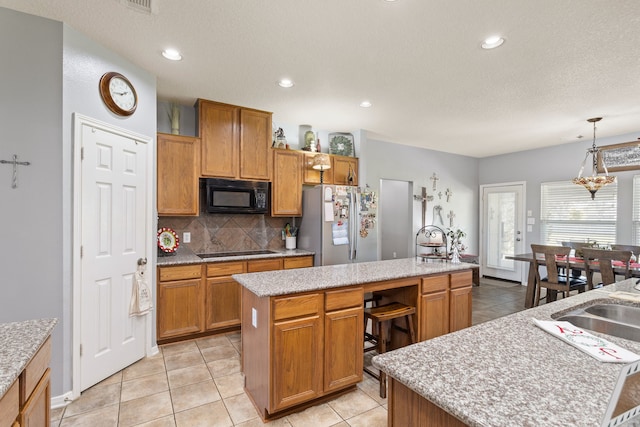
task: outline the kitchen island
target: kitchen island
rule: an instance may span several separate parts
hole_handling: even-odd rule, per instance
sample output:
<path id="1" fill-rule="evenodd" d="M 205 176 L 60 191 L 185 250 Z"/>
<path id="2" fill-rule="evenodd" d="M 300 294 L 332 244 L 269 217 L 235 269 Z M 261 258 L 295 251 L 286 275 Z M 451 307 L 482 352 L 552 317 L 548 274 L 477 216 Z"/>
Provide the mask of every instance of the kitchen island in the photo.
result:
<path id="1" fill-rule="evenodd" d="M 49 366 L 51 354 L 51 341 L 50 336 L 57 321 L 56 319 L 40 319 L 0 324 L 0 426 L 13 426 L 15 421 L 22 426 L 48 426 L 50 422 L 50 393 Z"/>
<path id="2" fill-rule="evenodd" d="M 414 326 L 419 341 L 467 327 L 471 325 L 471 297 L 473 270 L 477 266 L 463 263 L 431 262 L 410 258 L 392 260 L 244 274 L 233 274 L 233 278 L 242 285 L 242 367 L 245 377 L 245 390 L 264 420 L 275 418 L 330 398 L 350 390 L 362 380 L 364 307 L 365 296 L 376 294 L 382 304 L 393 301 L 416 307 Z M 394 334 L 391 347 L 397 348 L 408 344 L 405 334 Z"/>
<path id="3" fill-rule="evenodd" d="M 533 324 L 532 319 L 551 320 L 578 305 L 588 305 L 602 299 L 628 305 L 640 305 L 607 298 L 609 293 L 618 290 L 639 293 L 633 290 L 635 280 L 628 280 L 471 327 L 461 331 L 393 351 L 373 358 L 373 364 L 389 375 L 389 426 L 406 427 L 427 425 L 432 426 L 559 426 L 600 426 L 622 365 L 601 362 L 545 332 Z M 592 333 L 640 355 L 640 343 L 598 333 Z"/>

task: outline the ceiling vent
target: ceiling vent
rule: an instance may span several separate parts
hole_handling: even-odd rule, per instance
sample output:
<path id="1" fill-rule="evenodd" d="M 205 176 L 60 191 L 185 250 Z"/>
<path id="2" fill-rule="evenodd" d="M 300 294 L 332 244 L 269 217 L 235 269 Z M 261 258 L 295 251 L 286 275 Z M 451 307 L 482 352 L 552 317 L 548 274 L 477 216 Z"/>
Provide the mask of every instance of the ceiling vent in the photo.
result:
<path id="1" fill-rule="evenodd" d="M 157 14 L 158 10 L 157 11 L 157 6 L 158 0 L 120 0 L 121 3 L 133 9 L 150 14 Z"/>

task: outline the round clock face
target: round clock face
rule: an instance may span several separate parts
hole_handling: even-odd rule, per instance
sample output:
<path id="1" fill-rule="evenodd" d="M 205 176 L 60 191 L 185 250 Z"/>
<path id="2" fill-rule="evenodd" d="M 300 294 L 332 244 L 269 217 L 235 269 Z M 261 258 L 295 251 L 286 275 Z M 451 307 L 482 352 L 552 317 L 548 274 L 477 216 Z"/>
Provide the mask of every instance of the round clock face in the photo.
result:
<path id="1" fill-rule="evenodd" d="M 110 72 L 103 75 L 100 81 L 100 93 L 106 105 L 110 110 L 119 115 L 126 116 L 133 114 L 137 106 L 137 95 L 133 86 L 126 77 L 118 73 Z"/>

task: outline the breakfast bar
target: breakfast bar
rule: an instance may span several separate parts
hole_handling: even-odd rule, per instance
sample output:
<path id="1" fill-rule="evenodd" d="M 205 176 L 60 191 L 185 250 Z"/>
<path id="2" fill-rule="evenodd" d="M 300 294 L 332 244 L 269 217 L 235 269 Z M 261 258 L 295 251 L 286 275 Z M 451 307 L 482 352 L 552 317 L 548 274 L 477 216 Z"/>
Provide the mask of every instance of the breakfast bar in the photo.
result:
<path id="1" fill-rule="evenodd" d="M 476 266 L 471 264 L 442 262 L 426 262 L 413 258 L 232 275 L 242 286 L 242 367 L 245 377 L 245 390 L 264 420 L 278 417 L 350 390 L 362 379 L 363 349 L 364 297 L 374 293 L 381 298 L 381 302 L 399 302 L 416 308 L 414 327 L 418 341 L 424 340 L 471 326 L 471 297 L 473 270 Z M 391 349 L 409 344 L 400 333 L 392 338 Z"/>

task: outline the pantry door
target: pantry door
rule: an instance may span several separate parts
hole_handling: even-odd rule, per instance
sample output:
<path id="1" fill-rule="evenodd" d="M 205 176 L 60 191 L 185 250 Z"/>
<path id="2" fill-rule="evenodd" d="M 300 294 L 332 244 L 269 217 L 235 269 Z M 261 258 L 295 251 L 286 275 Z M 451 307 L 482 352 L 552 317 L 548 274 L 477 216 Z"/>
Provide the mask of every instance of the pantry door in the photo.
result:
<path id="1" fill-rule="evenodd" d="M 481 186 L 481 228 L 481 256 L 482 275 L 512 281 L 523 282 L 523 263 L 509 259 L 505 257 L 525 252 L 524 220 L 523 209 L 525 187 L 525 183 L 510 183 L 506 184 Z"/>
<path id="2" fill-rule="evenodd" d="M 149 256 L 147 243 L 153 239 L 148 225 L 152 213 L 148 211 L 147 194 L 151 187 L 148 177 L 150 140 L 101 124 L 76 118 L 75 143 L 81 145 L 80 236 L 80 308 L 80 332 L 80 391 L 84 390 L 145 356 L 147 335 L 147 319 L 150 315 L 129 317 L 129 307 L 138 260 L 145 260 Z"/>

